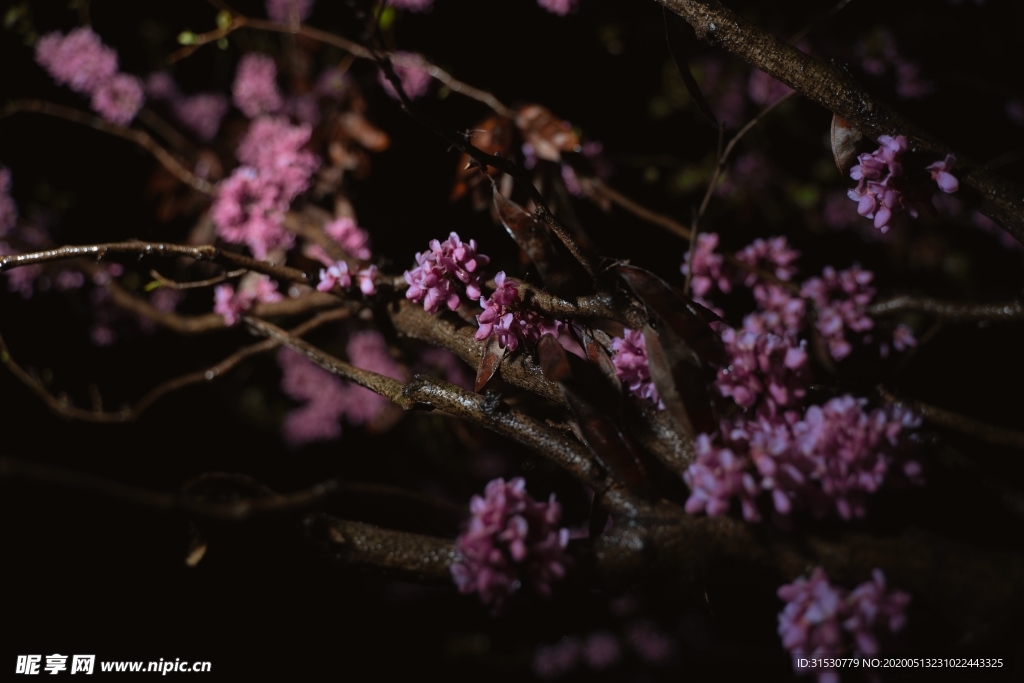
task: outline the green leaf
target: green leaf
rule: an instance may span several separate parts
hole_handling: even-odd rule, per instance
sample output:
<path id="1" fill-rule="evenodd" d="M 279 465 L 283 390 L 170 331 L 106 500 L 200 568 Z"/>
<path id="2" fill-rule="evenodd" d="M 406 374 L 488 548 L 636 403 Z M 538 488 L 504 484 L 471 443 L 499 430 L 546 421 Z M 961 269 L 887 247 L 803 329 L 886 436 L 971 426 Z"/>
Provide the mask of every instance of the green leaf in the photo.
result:
<path id="1" fill-rule="evenodd" d="M 216 17 L 216 24 L 219 29 L 223 30 L 228 28 L 233 23 L 233 18 L 230 12 L 226 10 L 221 10 Z"/>
<path id="2" fill-rule="evenodd" d="M 191 31 L 187 30 L 178 34 L 177 40 L 179 44 L 184 45 L 190 45 L 195 44 L 197 37 L 195 33 Z"/>
<path id="3" fill-rule="evenodd" d="M 390 6 L 384 9 L 379 18 L 379 25 L 380 29 L 385 31 L 391 28 L 394 23 L 396 16 L 396 11 Z"/>
<path id="4" fill-rule="evenodd" d="M 144 291 L 149 292 L 158 289 L 163 286 L 161 282 L 156 280 L 153 280 L 145 285 Z"/>

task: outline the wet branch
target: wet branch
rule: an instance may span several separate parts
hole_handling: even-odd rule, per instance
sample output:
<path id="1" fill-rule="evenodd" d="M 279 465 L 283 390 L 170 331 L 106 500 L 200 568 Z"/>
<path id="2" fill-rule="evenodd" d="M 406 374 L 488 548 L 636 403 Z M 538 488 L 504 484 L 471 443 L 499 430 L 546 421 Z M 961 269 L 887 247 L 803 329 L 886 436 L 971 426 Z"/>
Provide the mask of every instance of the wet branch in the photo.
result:
<path id="1" fill-rule="evenodd" d="M 939 141 L 873 95 L 839 66 L 827 64 L 785 43 L 761 28 L 743 19 L 716 0 L 657 0 L 663 5 L 680 16 L 692 26 L 699 38 L 730 52 L 798 91 L 808 98 L 843 118 L 870 138 L 876 139 L 881 135 L 906 135 L 911 151 L 925 153 L 942 160 L 948 153 L 956 156 L 960 190 L 957 196 L 1003 226 L 1019 240 L 1024 241 L 1024 190 Z"/>

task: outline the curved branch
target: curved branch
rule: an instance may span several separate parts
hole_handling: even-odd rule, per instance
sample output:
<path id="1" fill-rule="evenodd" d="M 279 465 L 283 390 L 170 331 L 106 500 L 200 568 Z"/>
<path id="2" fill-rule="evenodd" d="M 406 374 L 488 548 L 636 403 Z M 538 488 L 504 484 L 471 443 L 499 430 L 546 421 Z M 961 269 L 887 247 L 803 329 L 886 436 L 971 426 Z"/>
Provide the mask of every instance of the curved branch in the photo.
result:
<path id="1" fill-rule="evenodd" d="M 882 135 L 906 135 L 911 150 L 929 154 L 940 160 L 950 153 L 957 157 L 960 185 L 958 196 L 1007 229 L 1020 241 L 1024 241 L 1024 190 L 942 143 L 869 92 L 840 67 L 827 64 L 789 45 L 740 17 L 716 0 L 656 0 L 691 24 L 699 38 L 727 50 L 850 122 L 852 126 L 875 140 Z"/>
<path id="2" fill-rule="evenodd" d="M 893 314 L 905 312 L 922 312 L 931 314 L 941 319 L 948 319 L 956 321 L 1024 321 L 1024 305 L 1015 301 L 999 303 L 969 303 L 942 301 L 928 298 L 902 295 L 873 303 L 866 308 L 866 312 L 872 316 Z"/>
<path id="3" fill-rule="evenodd" d="M 169 56 L 168 61 L 172 63 L 186 57 L 202 46 L 218 40 L 241 28 L 302 36 L 321 43 L 337 47 L 360 59 L 375 60 L 373 52 L 358 43 L 319 29 L 306 25 L 294 25 L 235 15 L 229 26 L 194 36 L 192 43 L 178 50 Z M 424 70 L 432 77 L 442 83 L 451 91 L 481 102 L 499 114 L 508 118 L 515 118 L 516 113 L 490 93 L 481 90 L 459 80 L 446 71 L 418 57 L 392 56 L 396 63 Z"/>
<path id="4" fill-rule="evenodd" d="M 880 386 L 879 393 L 885 400 L 898 405 L 905 406 L 924 419 L 933 424 L 951 429 L 996 445 L 1024 449 L 1024 433 L 996 426 L 934 406 L 914 400 L 898 398 Z"/>
<path id="5" fill-rule="evenodd" d="M 301 270 L 256 259 L 220 249 L 210 245 L 193 246 L 164 243 L 156 243 L 131 240 L 123 242 L 74 246 L 68 246 L 30 253 L 0 256 L 0 272 L 21 266 L 82 258 L 99 261 L 111 254 L 125 254 L 139 256 L 159 256 L 164 257 L 183 256 L 199 260 L 206 260 L 221 264 L 258 272 L 282 281 L 312 286 L 316 283 L 308 274 Z"/>
<path id="6" fill-rule="evenodd" d="M 195 175 L 178 161 L 172 154 L 154 141 L 152 137 L 143 131 L 110 123 L 103 119 L 74 108 L 39 100 L 26 99 L 12 102 L 0 111 L 0 118 L 12 115 L 19 112 L 37 113 L 60 118 L 91 127 L 95 129 L 135 143 L 150 153 L 169 171 L 185 184 L 200 192 L 211 196 L 216 194 L 213 185 Z"/>
<path id="7" fill-rule="evenodd" d="M 323 514 L 316 514 L 307 519 L 308 534 L 311 539 L 319 542 L 341 562 L 412 580 L 451 584 L 450 565 L 462 560 L 453 541 L 419 534 L 385 529 L 368 524 L 340 519 Z"/>

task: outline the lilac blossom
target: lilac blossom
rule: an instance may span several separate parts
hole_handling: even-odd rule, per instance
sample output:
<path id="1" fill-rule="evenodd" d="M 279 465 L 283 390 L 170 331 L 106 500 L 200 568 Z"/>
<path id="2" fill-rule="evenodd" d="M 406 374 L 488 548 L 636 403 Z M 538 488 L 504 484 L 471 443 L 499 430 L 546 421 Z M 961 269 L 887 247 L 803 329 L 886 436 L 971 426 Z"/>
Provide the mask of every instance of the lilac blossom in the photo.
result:
<path id="1" fill-rule="evenodd" d="M 272 20 L 276 22 L 289 24 L 296 23 L 300 23 L 308 18 L 312 11 L 314 0 L 266 0 L 266 8 L 267 16 Z"/>
<path id="2" fill-rule="evenodd" d="M 219 130 L 221 122 L 229 109 L 229 102 L 225 96 L 217 93 L 200 93 L 176 98 L 172 101 L 171 108 L 176 118 L 185 126 L 194 132 L 199 139 L 205 142 L 213 140 Z"/>
<path id="3" fill-rule="evenodd" d="M 283 429 L 285 440 L 294 448 L 310 442 L 334 439 L 341 435 L 341 419 L 351 402 L 349 387 L 336 376 L 317 366 L 300 354 L 289 349 L 282 349 L 277 356 L 282 372 L 281 388 L 285 394 L 305 405 L 290 412 L 284 420 Z"/>
<path id="4" fill-rule="evenodd" d="M 289 202 L 296 196 L 309 188 L 313 174 L 320 165 L 319 157 L 305 148 L 311 137 L 312 129 L 308 124 L 293 126 L 283 117 L 260 117 L 255 119 L 236 150 L 236 156 L 242 163 L 255 168 L 263 175 L 279 186 L 284 200 Z"/>
<path id="5" fill-rule="evenodd" d="M 723 396 L 730 397 L 741 407 L 748 409 L 760 403 L 761 408 L 773 413 L 778 409 L 797 407 L 805 395 L 810 381 L 809 360 L 805 343 L 797 343 L 791 336 L 780 336 L 770 333 L 725 328 L 722 333 L 722 339 L 730 359 L 729 364 L 718 371 L 716 385 Z"/>
<path id="6" fill-rule="evenodd" d="M 905 194 L 895 179 L 903 175 L 901 158 L 907 149 L 907 140 L 905 136 L 894 137 L 883 135 L 878 138 L 880 146 L 875 152 L 862 154 L 858 158 L 859 163 L 851 168 L 850 177 L 858 181 L 858 187 L 848 190 L 848 196 L 858 203 L 858 213 L 863 216 L 874 219 L 874 225 L 883 233 L 887 232 L 893 213 L 905 209 L 914 217 L 918 216 L 916 209 L 908 204 Z"/>
<path id="7" fill-rule="evenodd" d="M 841 623 L 844 613 L 844 591 L 831 585 L 823 569 L 817 566 L 809 579 L 799 578 L 793 583 L 780 587 L 777 592 L 778 597 L 787 603 L 778 617 L 778 632 L 782 640 L 782 644 L 793 656 L 794 671 L 798 673 L 809 673 L 806 669 L 797 668 L 798 657 L 837 655 L 846 652 Z M 833 669 L 817 670 L 818 683 L 838 683 L 838 673 Z"/>
<path id="8" fill-rule="evenodd" d="M 657 389 L 651 377 L 646 348 L 646 342 L 643 332 L 625 329 L 623 338 L 614 338 L 612 342 L 613 355 L 612 360 L 617 375 L 626 385 L 630 392 L 639 397 L 656 403 L 660 409 L 665 408 L 658 395 Z"/>
<path id="9" fill-rule="evenodd" d="M 714 446 L 707 434 L 700 434 L 695 441 L 696 459 L 687 469 L 683 477 L 691 493 L 685 505 L 686 512 L 693 515 L 704 511 L 710 516 L 724 515 L 728 510 L 733 497 L 740 498 L 744 519 L 751 522 L 760 521 L 760 515 L 754 502 L 759 490 L 758 485 L 749 469 L 750 461 L 745 457 L 736 455 L 729 449 Z"/>
<path id="10" fill-rule="evenodd" d="M 477 318 L 479 327 L 474 338 L 481 342 L 495 335 L 498 339 L 499 346 L 512 352 L 516 351 L 521 343 L 537 343 L 544 334 L 551 334 L 557 337 L 562 324 L 545 317 L 534 311 L 516 306 L 519 299 L 518 288 L 515 282 L 506 279 L 506 274 L 502 271 L 495 276 L 496 289 L 490 298 L 480 297 L 480 303 L 484 310 Z"/>
<path id="11" fill-rule="evenodd" d="M 396 8 L 408 10 L 414 12 L 426 12 L 432 8 L 434 0 L 390 0 L 389 5 Z"/>
<path id="12" fill-rule="evenodd" d="M 399 79 L 406 96 L 412 101 L 426 94 L 432 81 L 432 77 L 425 67 L 420 63 L 420 57 L 414 53 L 402 52 L 395 52 L 393 56 L 392 67 Z M 378 79 L 387 94 L 395 99 L 400 99 L 398 93 L 383 71 L 379 71 Z"/>
<path id="13" fill-rule="evenodd" d="M 145 96 L 143 86 L 140 80 L 133 76 L 125 74 L 119 74 L 107 79 L 94 90 L 90 106 L 106 120 L 119 125 L 129 125 L 145 102 Z"/>
<path id="14" fill-rule="evenodd" d="M 937 161 L 926 167 L 932 178 L 943 192 L 950 194 L 957 192 L 959 188 L 958 179 L 950 173 L 956 161 L 955 156 L 951 155 L 947 155 L 943 161 Z"/>
<path id="15" fill-rule="evenodd" d="M 479 269 L 489 264 L 489 257 L 478 253 L 475 240 L 464 243 L 454 231 L 443 243 L 433 239 L 429 244 L 430 251 L 415 254 L 417 266 L 410 271 L 405 271 L 404 276 L 409 286 L 406 292 L 406 298 L 424 305 L 425 310 L 432 314 L 437 313 L 443 305 L 454 311 L 461 301 L 456 288 L 456 281 L 465 285 L 467 297 L 471 300 L 477 300 L 481 297 Z"/>
<path id="16" fill-rule="evenodd" d="M 578 0 L 538 0 L 538 5 L 549 12 L 557 15 L 564 16 L 570 13 L 576 7 Z"/>
<path id="17" fill-rule="evenodd" d="M 731 292 L 731 281 L 723 272 L 723 255 L 714 252 L 720 242 L 717 233 L 699 233 L 696 239 L 696 247 L 686 252 L 681 269 L 682 274 L 687 275 L 692 265 L 691 287 L 695 300 L 700 302 L 712 292 L 716 286 L 723 293 Z"/>
<path id="18" fill-rule="evenodd" d="M 816 673 L 818 683 L 838 683 L 839 675 L 835 669 L 810 669 L 798 667 L 800 658 L 840 655 L 850 653 L 872 655 L 879 654 L 879 638 L 901 631 L 906 622 L 905 611 L 911 599 L 908 594 L 898 591 L 887 591 L 884 574 L 877 568 L 872 573 L 872 580 L 861 584 L 851 592 L 831 584 L 823 568 L 816 567 L 808 580 L 802 577 L 778 589 L 777 596 L 787 604 L 778 616 L 778 630 L 783 646 L 792 654 L 794 671 L 799 674 Z"/>
<path id="19" fill-rule="evenodd" d="M 351 257 L 366 261 L 372 258 L 370 247 L 370 238 L 368 232 L 357 225 L 354 219 L 343 216 L 324 225 L 324 232 L 342 247 Z"/>
<path id="20" fill-rule="evenodd" d="M 525 480 L 520 477 L 507 482 L 499 478 L 487 484 L 484 497 L 473 496 L 470 506 L 472 517 L 455 544 L 463 560 L 450 566 L 453 578 L 462 593 L 477 592 L 484 603 L 499 610 L 508 598 L 525 586 L 544 596 L 550 596 L 552 583 L 564 577 L 572 560 L 565 551 L 569 536 L 568 529 L 558 527 L 562 511 L 553 493 L 547 503 L 537 502 L 525 490 Z"/>
<path id="21" fill-rule="evenodd" d="M 166 71 L 152 72 L 146 79 L 145 84 L 145 93 L 147 97 L 154 101 L 161 101 L 170 102 L 180 97 L 180 92 L 172 75 Z"/>
<path id="22" fill-rule="evenodd" d="M 352 282 L 347 263 L 343 261 L 339 261 L 325 269 L 321 269 L 319 274 L 320 280 L 317 286 L 317 291 L 326 292 L 333 290 L 336 286 L 345 289 L 350 287 Z"/>
<path id="23" fill-rule="evenodd" d="M 271 303 L 284 298 L 277 290 L 277 283 L 262 275 L 243 278 L 237 292 L 231 284 L 219 285 L 215 288 L 215 301 L 214 312 L 224 317 L 226 325 L 233 326 L 240 320 L 241 314 L 249 310 L 255 303 Z"/>
<path id="24" fill-rule="evenodd" d="M 906 625 L 905 611 L 911 599 L 909 594 L 901 591 L 887 591 L 884 573 L 877 568 L 872 571 L 872 580 L 859 585 L 851 592 L 846 601 L 847 610 L 850 615 L 843 623 L 843 628 L 853 636 L 856 653 L 874 655 L 880 653 L 879 636 L 897 633 Z"/>
<path id="25" fill-rule="evenodd" d="M 352 286 L 352 278 L 348 265 L 345 261 L 339 261 L 320 271 L 320 281 L 317 286 L 317 290 L 323 292 L 329 292 L 337 286 L 344 290 Z M 367 268 L 359 270 L 356 274 L 356 281 L 361 292 L 365 295 L 369 296 L 376 293 L 376 286 L 375 282 L 378 275 L 378 270 L 376 266 L 372 265 Z"/>
<path id="26" fill-rule="evenodd" d="M 239 145 L 236 155 L 245 165 L 236 169 L 229 178 L 222 182 L 211 212 L 219 236 L 229 242 L 247 244 L 257 258 L 263 259 L 271 251 L 281 248 L 290 248 L 294 241 L 294 235 L 283 228 L 283 218 L 294 198 L 309 187 L 313 173 L 319 165 L 319 159 L 311 152 L 302 148 L 309 140 L 311 130 L 308 125 L 292 126 L 284 118 L 262 117 L 255 120 Z"/>
<path id="27" fill-rule="evenodd" d="M 9 169 L 0 166 L 0 237 L 4 236 L 15 227 L 17 223 L 18 213 L 17 207 L 10 194 L 12 183 L 12 175 Z"/>
<path id="28" fill-rule="evenodd" d="M 283 99 L 276 82 L 277 68 L 272 57 L 256 53 L 249 53 L 242 57 L 238 65 L 232 89 L 234 105 L 248 117 L 251 118 L 280 111 L 283 105 Z"/>
<path id="29" fill-rule="evenodd" d="M 247 166 L 238 168 L 218 186 L 218 194 L 211 209 L 210 214 L 220 237 L 228 242 L 248 245 L 256 258 L 265 258 L 268 252 L 281 248 L 290 248 L 294 241 L 294 236 L 283 228 L 283 215 L 289 205 L 281 198 L 281 188 L 270 179 L 261 175 L 257 169 Z"/>
<path id="30" fill-rule="evenodd" d="M 838 361 L 850 354 L 853 348 L 847 340 L 847 331 L 854 333 L 868 333 L 874 326 L 874 322 L 866 313 L 866 307 L 874 297 L 875 289 L 869 286 L 874 276 L 872 272 L 864 270 L 856 265 L 844 271 L 838 271 L 826 265 L 820 278 L 811 278 L 804 282 L 800 294 L 814 302 L 817 313 L 816 327 L 826 342 L 831 356 Z"/>
<path id="31" fill-rule="evenodd" d="M 687 504 L 688 511 L 719 515 L 727 512 L 729 499 L 739 497 L 746 521 L 757 521 L 759 516 L 751 501 L 752 490 L 742 475 L 751 474 L 758 490 L 769 492 L 776 512 L 784 517 L 799 507 L 808 508 L 818 517 L 834 510 L 843 519 L 865 516 L 867 498 L 881 487 L 892 474 L 920 484 L 920 465 L 908 456 L 905 430 L 918 426 L 919 420 L 908 411 L 894 407 L 865 410 L 866 401 L 847 396 L 832 399 L 822 406 L 812 406 L 802 415 L 796 411 L 781 413 L 762 412 L 749 420 L 741 416 L 722 424 L 722 445 L 713 445 L 705 434 L 698 438 L 698 457 L 683 476 L 691 488 L 691 497 Z"/>
<path id="32" fill-rule="evenodd" d="M 118 68 L 118 58 L 115 50 L 104 45 L 98 35 L 89 27 L 80 27 L 71 31 L 65 36 L 58 32 L 48 34 L 39 39 L 36 45 L 36 61 L 45 68 L 58 84 L 67 86 L 76 92 L 87 95 L 92 95 L 100 85 L 117 74 Z"/>
<path id="33" fill-rule="evenodd" d="M 401 365 L 391 357 L 385 338 L 378 331 L 368 330 L 353 333 L 350 337 L 346 349 L 349 361 L 353 366 L 401 381 L 406 381 L 405 373 Z M 349 387 L 350 399 L 345 412 L 346 419 L 355 426 L 373 423 L 391 406 L 388 399 L 369 389 L 354 384 Z"/>

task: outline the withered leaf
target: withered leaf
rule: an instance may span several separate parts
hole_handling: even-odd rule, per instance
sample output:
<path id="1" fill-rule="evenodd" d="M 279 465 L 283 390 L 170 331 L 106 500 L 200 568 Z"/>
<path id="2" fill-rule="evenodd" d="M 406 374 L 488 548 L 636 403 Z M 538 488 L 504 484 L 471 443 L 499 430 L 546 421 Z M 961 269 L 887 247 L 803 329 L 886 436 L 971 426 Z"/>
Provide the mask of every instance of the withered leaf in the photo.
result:
<path id="1" fill-rule="evenodd" d="M 671 330 L 661 336 L 648 324 L 643 329 L 651 378 L 666 409 L 686 436 L 693 438 L 699 433 L 712 433 L 717 429 L 711 400 L 702 369 L 693 359 L 693 352 Z"/>
<path id="2" fill-rule="evenodd" d="M 506 158 L 510 155 L 514 127 L 511 119 L 498 115 L 494 115 L 477 124 L 473 130 L 469 131 L 469 141 L 477 148 L 490 155 Z M 454 201 L 460 198 L 468 191 L 480 185 L 486 174 L 496 178 L 501 172 L 495 167 L 482 167 L 473 161 L 469 155 L 462 153 L 459 160 L 456 180 L 450 199 Z"/>
<path id="3" fill-rule="evenodd" d="M 863 134 L 839 115 L 834 114 L 831 126 L 831 145 L 836 165 L 842 175 L 846 175 L 856 160 L 859 147 L 864 138 Z"/>
<path id="4" fill-rule="evenodd" d="M 560 152 L 578 151 L 580 144 L 579 138 L 568 123 L 557 117 L 545 107 L 533 104 L 524 106 L 520 109 L 516 118 L 516 125 L 520 130 L 524 139 L 532 148 L 535 155 L 544 160 L 560 162 Z"/>
<path id="5" fill-rule="evenodd" d="M 500 347 L 498 336 L 492 336 L 488 340 L 484 347 L 484 351 L 479 364 L 475 381 L 475 392 L 479 393 L 493 377 L 499 368 L 501 361 L 505 354 L 505 349 Z"/>
<path id="6" fill-rule="evenodd" d="M 564 397 L 575 419 L 584 442 L 600 463 L 633 492 L 650 498 L 655 495 L 639 453 L 628 436 L 619 428 L 612 418 L 612 411 L 601 405 L 602 399 L 611 397 L 610 390 L 592 375 L 592 371 L 585 361 L 565 351 L 552 335 L 544 335 L 538 345 L 542 369 L 548 379 L 559 383 Z"/>
<path id="7" fill-rule="evenodd" d="M 558 296 L 571 297 L 576 295 L 576 288 L 571 274 L 565 262 L 554 246 L 545 227 L 531 213 L 498 192 L 493 192 L 493 200 L 496 211 L 509 234 L 527 255 L 536 267 L 537 271 L 547 288 Z"/>
<path id="8" fill-rule="evenodd" d="M 728 362 L 728 357 L 719 336 L 709 325 L 707 319 L 718 320 L 715 314 L 684 296 L 651 272 L 635 266 L 621 264 L 616 267 L 616 272 L 622 277 L 632 290 L 658 318 L 664 327 L 670 329 L 703 361 L 715 366 L 725 366 Z"/>

